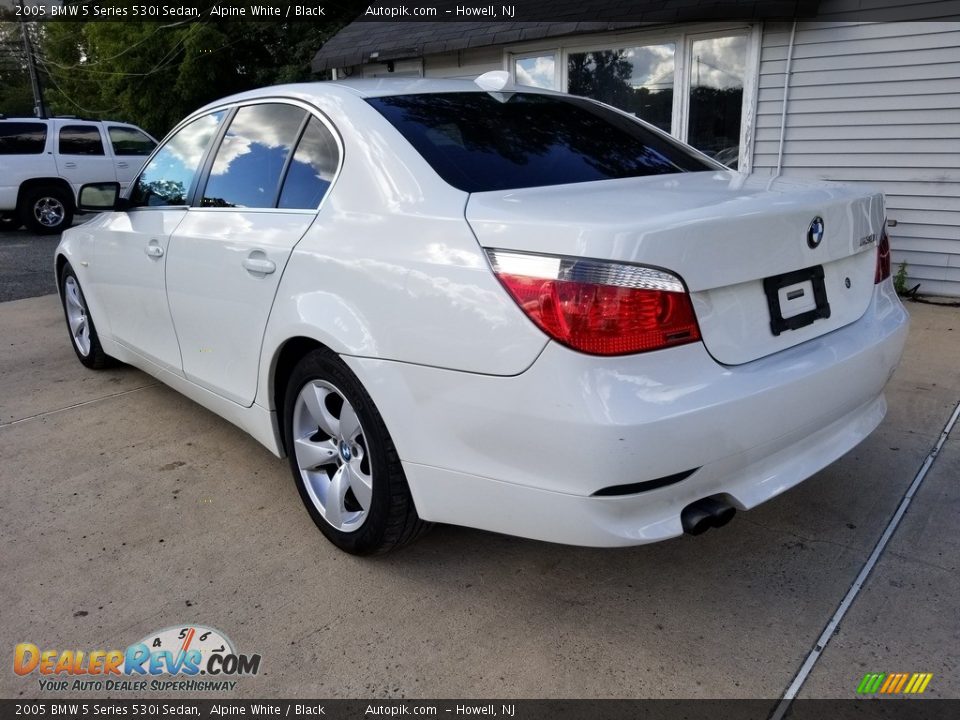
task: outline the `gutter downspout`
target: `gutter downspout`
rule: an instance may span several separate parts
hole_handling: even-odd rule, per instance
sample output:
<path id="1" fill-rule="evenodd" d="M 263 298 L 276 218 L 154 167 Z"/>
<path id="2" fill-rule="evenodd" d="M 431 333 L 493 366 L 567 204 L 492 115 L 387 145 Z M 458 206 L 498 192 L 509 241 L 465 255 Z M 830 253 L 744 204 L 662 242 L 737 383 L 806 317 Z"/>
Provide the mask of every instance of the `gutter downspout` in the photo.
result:
<path id="1" fill-rule="evenodd" d="M 778 155 L 775 177 L 780 177 L 782 170 L 782 166 L 785 137 L 785 130 L 789 92 L 789 86 L 791 74 L 792 60 L 797 24 L 796 19 L 792 25 L 787 54 L 785 72 L 781 122 Z"/>

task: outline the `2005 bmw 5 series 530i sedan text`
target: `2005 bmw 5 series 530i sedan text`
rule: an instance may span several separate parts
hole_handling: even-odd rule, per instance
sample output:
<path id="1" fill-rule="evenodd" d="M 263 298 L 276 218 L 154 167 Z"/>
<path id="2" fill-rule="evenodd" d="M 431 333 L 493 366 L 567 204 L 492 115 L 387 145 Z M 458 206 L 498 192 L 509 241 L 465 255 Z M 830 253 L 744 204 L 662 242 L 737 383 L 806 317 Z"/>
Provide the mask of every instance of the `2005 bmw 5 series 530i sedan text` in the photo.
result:
<path id="1" fill-rule="evenodd" d="M 909 321 L 892 287 L 883 195 L 851 186 L 756 177 L 733 172 L 632 116 L 587 99 L 511 85 L 497 73 L 472 82 L 419 80 L 332 82 L 271 87 L 227 98 L 190 115 L 160 144 L 124 197 L 114 183 L 84 186 L 80 206 L 103 214 L 65 233 L 56 254 L 56 274 L 72 342 L 80 361 L 94 370 L 119 360 L 142 369 L 244 429 L 277 455 L 286 455 L 304 503 L 321 531 L 341 549 L 358 554 L 387 550 L 417 537 L 432 522 L 451 523 L 548 541 L 593 546 L 632 545 L 703 531 L 792 487 L 846 453 L 878 426 L 886 411 L 883 389 L 901 356 Z"/>

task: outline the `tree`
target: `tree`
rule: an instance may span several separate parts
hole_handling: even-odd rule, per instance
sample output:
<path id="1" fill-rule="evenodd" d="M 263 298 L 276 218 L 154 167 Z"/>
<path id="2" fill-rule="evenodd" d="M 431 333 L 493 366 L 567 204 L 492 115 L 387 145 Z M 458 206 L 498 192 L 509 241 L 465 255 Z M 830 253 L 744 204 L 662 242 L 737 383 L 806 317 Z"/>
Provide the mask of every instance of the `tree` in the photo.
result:
<path id="1" fill-rule="evenodd" d="M 0 113 L 9 116 L 32 116 L 34 112 L 34 101 L 27 70 L 20 29 L 16 23 L 0 21 Z"/>
<path id="2" fill-rule="evenodd" d="M 48 98 L 56 113 L 125 120 L 140 125 L 158 137 L 164 135 L 181 118 L 202 105 L 232 93 L 283 82 L 313 80 L 309 62 L 325 40 L 352 18 L 346 9 L 323 23 L 234 21 L 204 18 L 185 22 L 79 21 L 43 23 L 40 41 L 40 63 L 47 80 Z M 214 3 L 200 3 L 208 8 Z"/>
<path id="3" fill-rule="evenodd" d="M 605 50 L 586 53 L 571 54 L 568 61 L 568 77 L 569 93 L 594 98 L 617 107 L 625 107 L 634 92 L 630 84 L 633 68 L 624 50 Z"/>

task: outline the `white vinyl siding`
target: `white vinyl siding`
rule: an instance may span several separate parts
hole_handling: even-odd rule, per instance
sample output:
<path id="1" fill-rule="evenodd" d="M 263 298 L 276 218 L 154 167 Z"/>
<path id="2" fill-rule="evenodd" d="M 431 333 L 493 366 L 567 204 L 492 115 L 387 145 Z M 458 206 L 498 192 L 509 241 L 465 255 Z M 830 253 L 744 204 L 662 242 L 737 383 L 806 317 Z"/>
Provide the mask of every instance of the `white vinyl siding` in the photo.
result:
<path id="1" fill-rule="evenodd" d="M 488 47 L 472 48 L 455 52 L 430 55 L 425 58 L 425 76 L 431 78 L 474 79 L 485 72 L 502 69 L 502 46 L 486 46 Z"/>
<path id="2" fill-rule="evenodd" d="M 895 273 L 902 261 L 907 261 L 908 287 L 920 283 L 922 293 L 960 296 L 960 22 L 846 22 L 846 12 L 860 0 L 824 0 L 820 7 L 822 21 L 797 23 L 788 96 L 783 155 L 783 176 L 866 183 L 887 193 L 888 216 L 898 224 L 890 229 Z M 779 148 L 784 82 L 791 23 L 767 23 L 763 29 L 752 168 L 759 173 L 775 173 Z"/>

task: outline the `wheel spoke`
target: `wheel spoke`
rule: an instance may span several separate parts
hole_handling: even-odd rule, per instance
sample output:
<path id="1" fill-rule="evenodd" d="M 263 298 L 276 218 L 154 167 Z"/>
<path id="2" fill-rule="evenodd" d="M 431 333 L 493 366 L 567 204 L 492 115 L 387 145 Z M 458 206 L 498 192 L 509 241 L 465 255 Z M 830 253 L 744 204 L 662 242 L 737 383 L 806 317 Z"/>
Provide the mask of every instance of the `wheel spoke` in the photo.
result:
<path id="1" fill-rule="evenodd" d="M 345 399 L 344 401 L 338 423 L 339 437 L 343 440 L 352 441 L 360 428 L 360 423 L 356 413 L 350 404 Z"/>
<path id="2" fill-rule="evenodd" d="M 344 505 L 346 492 L 350 488 L 348 473 L 346 466 L 340 466 L 331 479 L 329 487 L 326 494 L 324 511 L 326 519 L 335 527 L 340 528 L 343 522 Z"/>
<path id="3" fill-rule="evenodd" d="M 77 315 L 72 314 L 68 316 L 68 321 L 70 326 L 71 332 L 76 338 L 78 334 L 80 329 L 80 328 L 84 321 L 81 315 Z"/>
<path id="4" fill-rule="evenodd" d="M 311 470 L 335 462 L 338 455 L 337 450 L 332 441 L 313 442 L 308 438 L 300 438 L 295 441 L 295 451 L 298 464 L 302 470 Z"/>
<path id="5" fill-rule="evenodd" d="M 314 424 L 326 434 L 332 438 L 336 438 L 339 422 L 332 415 L 326 406 L 326 398 L 332 393 L 329 389 L 312 384 L 303 389 L 303 397 L 306 408 Z"/>
<path id="6" fill-rule="evenodd" d="M 73 308 L 79 311 L 84 309 L 83 305 L 79 297 L 75 283 L 68 283 L 66 297 L 68 304 Z"/>
<path id="7" fill-rule="evenodd" d="M 368 476 L 363 475 L 359 469 L 359 462 L 352 462 L 345 467 L 349 467 L 349 485 L 357 501 L 364 511 L 369 510 L 372 498 L 372 479 Z"/>

